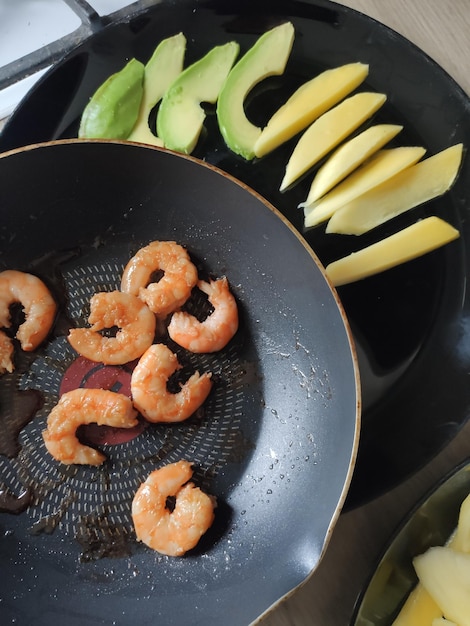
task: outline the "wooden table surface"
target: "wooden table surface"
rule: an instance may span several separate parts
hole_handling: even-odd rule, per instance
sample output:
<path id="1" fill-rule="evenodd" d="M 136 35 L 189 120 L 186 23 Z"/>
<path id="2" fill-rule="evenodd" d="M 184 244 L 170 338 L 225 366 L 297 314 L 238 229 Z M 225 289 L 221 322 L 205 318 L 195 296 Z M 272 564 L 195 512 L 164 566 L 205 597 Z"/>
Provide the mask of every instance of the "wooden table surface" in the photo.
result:
<path id="1" fill-rule="evenodd" d="M 470 422 L 453 441 L 429 464 L 402 484 L 386 494 L 361 507 L 341 514 L 320 564 L 308 581 L 288 598 L 284 600 L 259 621 L 259 626 L 345 626 L 349 624 L 356 599 L 393 532 L 404 516 L 440 477 L 470 455 Z M 343 0 L 340 4 L 353 8 L 387 25 L 417 45 L 445 69 L 470 96 L 470 0 Z"/>

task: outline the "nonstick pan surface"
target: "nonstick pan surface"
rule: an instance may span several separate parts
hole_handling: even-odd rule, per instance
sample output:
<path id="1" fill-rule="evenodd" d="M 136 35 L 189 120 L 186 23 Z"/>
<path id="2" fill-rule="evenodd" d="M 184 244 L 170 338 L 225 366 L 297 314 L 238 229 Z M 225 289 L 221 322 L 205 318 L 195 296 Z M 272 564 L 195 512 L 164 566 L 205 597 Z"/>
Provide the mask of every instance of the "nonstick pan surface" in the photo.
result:
<path id="1" fill-rule="evenodd" d="M 248 162 L 234 154 L 225 146 L 212 107 L 206 107 L 205 129 L 193 154 L 248 184 L 269 201 L 299 230 L 324 265 L 378 240 L 428 215 L 438 215 L 460 230 L 460 239 L 437 251 L 383 273 L 338 289 L 357 347 L 361 375 L 362 411 L 361 438 L 354 476 L 345 507 L 355 507 L 386 492 L 429 462 L 460 430 L 470 414 L 468 315 L 470 303 L 466 282 L 470 270 L 467 249 L 470 236 L 469 205 L 470 161 L 466 152 L 456 184 L 448 193 L 359 237 L 326 234 L 324 226 L 305 231 L 299 203 L 307 197 L 314 171 L 283 194 L 279 190 L 286 164 L 299 137 L 294 138 L 264 158 Z M 45 74 L 10 117 L 0 137 L 0 151 L 48 140 L 76 137 L 82 112 L 92 94 L 108 76 L 122 68 L 131 56 L 146 63 L 160 40 L 182 31 L 187 39 L 185 66 L 201 57 L 213 47 L 235 39 L 240 45 L 240 55 L 250 48 L 262 33 L 288 19 L 295 27 L 295 40 L 284 75 L 265 79 L 251 91 L 246 103 L 248 119 L 262 127 L 298 86 L 324 70 L 357 61 L 369 64 L 369 75 L 358 90 L 386 93 L 387 101 L 367 124 L 400 124 L 404 128 L 390 146 L 424 146 L 428 156 L 461 141 L 467 149 L 470 144 L 470 101 L 468 95 L 428 56 L 397 33 L 363 14 L 328 0 L 160 0 L 129 19 L 109 25 L 85 41 Z"/>
<path id="2" fill-rule="evenodd" d="M 348 327 L 340 305 L 313 253 L 280 213 L 242 184 L 203 163 L 160 150 L 122 143 L 65 141 L 15 151 L 0 158 L 0 270 L 14 268 L 34 273 L 44 280 L 61 305 L 50 339 L 34 354 L 17 353 L 16 371 L 0 378 L 1 433 L 0 444 L 1 506 L 10 511 L 0 513 L 1 621 L 20 624 L 83 623 L 248 624 L 308 577 L 319 561 L 346 494 L 356 456 L 359 405 L 357 368 Z M 240 329 L 225 349 L 213 355 L 192 355 L 180 349 L 177 354 L 186 368 L 213 372 L 215 385 L 203 411 L 178 425 L 152 425 L 125 435 L 110 430 L 90 431 L 85 435 L 109 457 L 101 467 L 65 466 L 50 458 L 40 437 L 49 411 L 62 392 L 75 387 L 100 386 L 127 394 L 131 366 L 107 367 L 78 358 L 65 339 L 69 327 L 86 324 L 88 298 L 96 291 L 116 289 L 125 263 L 142 245 L 156 239 L 178 241 L 188 249 L 202 276 L 227 276 L 240 309 Z M 135 541 L 129 507 L 135 490 L 153 468 L 182 458 L 195 462 L 195 482 L 217 498 L 216 521 L 197 547 L 181 559 L 161 556 Z"/>

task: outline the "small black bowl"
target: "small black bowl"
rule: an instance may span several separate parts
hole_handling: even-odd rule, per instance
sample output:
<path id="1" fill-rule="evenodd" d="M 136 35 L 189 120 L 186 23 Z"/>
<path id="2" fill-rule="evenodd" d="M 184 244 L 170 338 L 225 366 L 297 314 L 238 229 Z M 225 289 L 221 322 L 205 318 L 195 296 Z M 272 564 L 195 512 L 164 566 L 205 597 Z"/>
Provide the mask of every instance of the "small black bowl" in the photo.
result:
<path id="1" fill-rule="evenodd" d="M 392 538 L 367 584 L 356 603 L 350 626 L 390 626 L 399 613 L 408 596 L 418 581 L 412 562 L 414 557 L 425 552 L 430 547 L 445 544 L 458 523 L 458 518 L 461 504 L 470 491 L 470 458 L 452 470 L 418 503 L 406 517 Z"/>

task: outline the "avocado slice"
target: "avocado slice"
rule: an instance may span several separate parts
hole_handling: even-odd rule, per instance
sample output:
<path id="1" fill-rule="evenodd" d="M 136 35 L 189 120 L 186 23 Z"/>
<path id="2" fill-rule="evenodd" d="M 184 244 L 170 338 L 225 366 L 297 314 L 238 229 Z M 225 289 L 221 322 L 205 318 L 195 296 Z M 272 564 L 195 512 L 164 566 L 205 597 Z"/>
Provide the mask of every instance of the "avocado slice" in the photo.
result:
<path id="1" fill-rule="evenodd" d="M 96 90 L 83 112 L 81 119 L 78 136 L 82 138 L 94 138 L 127 139 L 137 119 L 143 92 L 144 65 L 133 57 L 120 71 L 112 75 Z"/>
<path id="2" fill-rule="evenodd" d="M 232 151 L 248 160 L 254 159 L 254 147 L 256 142 L 261 134 L 262 129 L 251 123 L 246 116 L 244 108 L 245 98 L 254 86 L 269 76 L 280 75 L 284 72 L 292 47 L 294 39 L 294 28 L 291 22 L 286 22 L 264 33 L 236 64 L 228 76 L 220 92 L 217 107 L 217 114 L 219 127 L 226 144 Z"/>
<path id="3" fill-rule="evenodd" d="M 149 116 L 151 111 L 162 98 L 169 87 L 182 71 L 186 46 L 186 39 L 182 32 L 160 42 L 145 67 L 143 83 L 143 95 L 137 120 L 128 139 L 132 141 L 145 143 L 162 147 L 164 142 L 152 132 L 149 125 Z"/>
<path id="4" fill-rule="evenodd" d="M 206 115 L 200 104 L 205 101 L 214 104 L 217 100 L 222 85 L 230 71 L 239 51 L 239 45 L 234 41 L 223 45 L 214 47 L 203 57 L 185 69 L 170 86 L 163 97 L 157 116 L 157 134 L 163 140 L 165 147 L 188 155 L 194 150 L 200 135 Z"/>

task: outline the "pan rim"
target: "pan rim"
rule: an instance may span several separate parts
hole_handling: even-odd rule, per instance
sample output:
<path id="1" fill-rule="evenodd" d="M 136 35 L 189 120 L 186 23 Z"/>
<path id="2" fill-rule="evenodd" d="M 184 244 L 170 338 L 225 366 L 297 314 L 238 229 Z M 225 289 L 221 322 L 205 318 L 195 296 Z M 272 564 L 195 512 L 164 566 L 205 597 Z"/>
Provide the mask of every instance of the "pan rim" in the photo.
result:
<path id="1" fill-rule="evenodd" d="M 259 619 L 274 608 L 307 582 L 313 574 L 321 561 L 329 543 L 332 534 L 345 502 L 354 471 L 359 445 L 361 418 L 361 390 L 359 369 L 354 338 L 345 312 L 336 290 L 327 277 L 322 264 L 314 251 L 299 232 L 275 206 L 246 184 L 216 166 L 189 155 L 183 155 L 164 148 L 132 142 L 116 140 L 96 140 L 72 138 L 41 142 L 13 149 L 0 154 L 1 160 L 21 153 L 52 147 L 56 145 L 113 144 L 125 146 L 130 144 L 141 150 L 148 150 L 161 153 L 168 153 L 180 159 L 187 160 L 214 172 L 229 180 L 253 196 L 271 211 L 295 236 L 319 270 L 334 300 L 344 328 L 351 358 L 356 401 L 355 406 L 354 432 L 347 472 L 343 482 L 341 493 L 329 522 L 327 530 L 322 540 L 321 550 L 316 563 L 307 577 L 263 612 Z"/>

